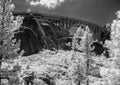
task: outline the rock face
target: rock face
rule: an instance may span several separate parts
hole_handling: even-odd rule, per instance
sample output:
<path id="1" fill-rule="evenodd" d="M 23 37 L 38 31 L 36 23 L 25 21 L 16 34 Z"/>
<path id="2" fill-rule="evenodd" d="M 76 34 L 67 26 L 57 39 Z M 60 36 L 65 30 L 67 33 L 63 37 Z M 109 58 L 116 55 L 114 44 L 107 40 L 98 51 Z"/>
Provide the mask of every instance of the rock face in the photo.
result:
<path id="1" fill-rule="evenodd" d="M 71 37 L 70 39 L 69 36 L 70 38 L 70 34 L 69 32 L 64 30 L 57 26 L 53 23 L 49 21 L 41 20 L 37 20 L 34 16 L 30 15 L 28 16 L 27 16 L 24 18 L 22 26 L 17 30 L 15 32 L 15 36 L 14 38 L 18 40 L 20 39 L 21 41 L 20 50 L 17 52 L 22 52 L 20 51 L 24 50 L 24 56 L 26 56 L 37 53 L 43 49 L 44 48 L 50 49 L 54 48 L 59 49 L 57 48 L 62 47 L 64 49 L 66 45 L 64 44 L 72 41 Z M 61 42 L 62 44 L 60 47 Z"/>
<path id="2" fill-rule="evenodd" d="M 95 56 L 99 56 L 103 54 L 106 58 L 110 58 L 109 52 L 109 48 L 106 47 L 102 44 L 98 42 L 93 42 L 91 45 L 92 49 L 94 46 L 94 49 L 90 51 L 93 52 L 97 55 Z"/>
<path id="3" fill-rule="evenodd" d="M 36 33 L 35 35 L 34 31 L 27 27 L 22 27 L 24 26 L 20 27 L 19 31 L 18 29 L 17 32 L 15 34 L 15 38 L 19 40 L 20 38 L 21 42 L 19 53 L 20 52 L 23 50 L 25 51 L 24 56 L 31 55 L 29 54 L 37 53 L 42 47 L 42 42 L 39 42 L 39 38 L 38 40 Z"/>
<path id="4" fill-rule="evenodd" d="M 38 19 L 34 16 L 32 15 L 28 15 L 24 17 L 23 23 L 21 27 L 17 30 L 15 31 L 15 35 L 14 39 L 15 37 L 18 41 L 20 38 L 21 42 L 20 49 L 18 52 L 21 52 L 21 50 L 24 50 L 24 56 L 26 56 L 37 53 L 43 49 L 49 49 L 53 50 L 55 47 L 55 49 L 59 49 L 70 50 L 71 48 L 72 39 L 73 35 L 69 34 L 71 33 L 67 31 L 58 26 L 51 21 L 42 19 Z M 109 38 L 109 34 L 108 33 L 108 37 L 104 36 L 102 36 L 104 33 L 99 37 L 103 38 L 103 42 L 104 41 L 107 39 L 105 38 Z M 69 42 L 69 46 L 68 44 Z"/>

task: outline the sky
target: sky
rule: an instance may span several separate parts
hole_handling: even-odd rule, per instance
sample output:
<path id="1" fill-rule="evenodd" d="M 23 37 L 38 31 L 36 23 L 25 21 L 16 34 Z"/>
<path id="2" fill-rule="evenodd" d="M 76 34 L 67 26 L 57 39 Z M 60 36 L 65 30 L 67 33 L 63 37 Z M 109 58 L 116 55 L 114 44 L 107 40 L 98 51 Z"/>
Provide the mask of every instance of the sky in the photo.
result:
<path id="1" fill-rule="evenodd" d="M 13 11 L 18 12 L 25 12 L 29 7 L 34 12 L 42 13 L 53 14 L 64 16 L 66 16 L 74 18 L 80 19 L 91 22 L 98 24 L 103 26 L 104 25 L 108 23 L 112 23 L 112 20 L 116 18 L 116 14 L 115 16 L 116 11 L 120 10 L 120 0 L 46 0 L 47 2 L 46 4 L 45 0 L 32 0 L 34 1 L 30 0 L 13 0 L 13 4 L 15 5 L 15 10 Z M 41 1 L 41 3 L 32 3 L 36 1 Z M 49 2 L 50 1 L 52 2 Z"/>

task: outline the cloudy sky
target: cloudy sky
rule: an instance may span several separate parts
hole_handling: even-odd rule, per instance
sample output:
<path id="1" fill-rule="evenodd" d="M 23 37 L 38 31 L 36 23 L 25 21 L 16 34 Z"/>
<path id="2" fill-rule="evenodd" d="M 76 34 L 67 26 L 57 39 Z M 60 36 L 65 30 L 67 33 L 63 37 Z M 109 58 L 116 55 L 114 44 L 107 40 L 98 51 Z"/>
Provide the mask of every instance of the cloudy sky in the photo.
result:
<path id="1" fill-rule="evenodd" d="M 120 10 L 120 0 L 13 0 L 13 2 L 15 6 L 16 7 L 14 11 L 16 11 L 20 12 L 25 11 L 29 8 L 33 9 L 32 10 L 32 11 L 37 12 L 45 13 L 50 14 L 48 13 L 53 14 L 54 14 L 66 16 L 70 17 L 77 18 L 92 22 L 96 23 L 100 25 L 105 25 L 107 23 L 111 23 L 114 18 L 116 18 L 115 13 L 118 10 Z"/>

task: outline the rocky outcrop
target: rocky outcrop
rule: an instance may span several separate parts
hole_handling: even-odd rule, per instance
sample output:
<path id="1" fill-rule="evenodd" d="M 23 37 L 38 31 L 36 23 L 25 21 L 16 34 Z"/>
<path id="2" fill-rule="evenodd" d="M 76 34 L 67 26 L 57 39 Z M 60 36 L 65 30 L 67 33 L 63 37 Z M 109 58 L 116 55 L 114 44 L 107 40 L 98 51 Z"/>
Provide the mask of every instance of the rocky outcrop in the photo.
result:
<path id="1" fill-rule="evenodd" d="M 59 47 L 64 49 L 66 48 L 66 44 L 64 43 L 72 42 L 72 40 L 71 36 L 69 32 L 62 29 L 58 26 L 57 26 L 53 23 L 49 21 L 42 20 L 38 20 L 38 19 L 31 15 L 29 15 L 24 18 L 22 26 L 17 30 L 15 31 L 15 35 L 14 39 L 15 37 L 18 41 L 20 38 L 21 42 L 20 49 L 18 52 L 22 52 L 20 51 L 24 50 L 24 56 L 27 56 L 32 54 L 37 53 L 43 49 L 43 48 L 46 49 L 52 49 L 50 50 L 54 49 L 52 48 L 59 49 Z"/>

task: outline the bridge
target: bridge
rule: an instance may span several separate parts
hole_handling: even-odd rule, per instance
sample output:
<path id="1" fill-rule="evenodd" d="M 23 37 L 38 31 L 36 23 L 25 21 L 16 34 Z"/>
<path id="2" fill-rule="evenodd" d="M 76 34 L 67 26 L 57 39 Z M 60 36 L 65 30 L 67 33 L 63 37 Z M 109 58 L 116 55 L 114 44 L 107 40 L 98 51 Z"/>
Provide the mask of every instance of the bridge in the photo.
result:
<path id="1" fill-rule="evenodd" d="M 50 14 L 38 13 L 34 13 L 20 12 L 14 12 L 13 15 L 16 16 L 20 15 L 24 17 L 29 15 L 32 14 L 33 15 L 38 19 L 48 20 L 61 27 L 66 30 L 70 30 L 70 28 L 74 26 L 86 25 L 91 29 L 89 30 L 93 33 L 93 37 L 96 39 L 98 39 L 98 41 L 101 41 L 101 34 L 104 35 L 102 34 L 106 35 L 105 34 L 107 35 L 109 33 L 108 30 L 107 30 L 103 27 L 94 23 L 93 23 L 79 19 L 75 19 L 75 18 L 68 17 L 57 15 Z"/>

